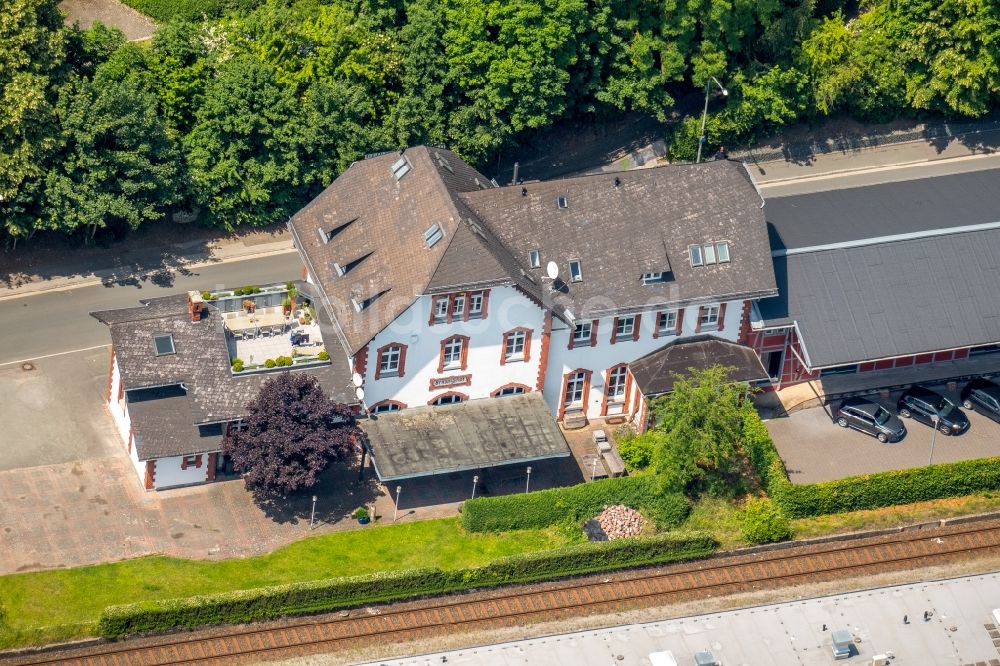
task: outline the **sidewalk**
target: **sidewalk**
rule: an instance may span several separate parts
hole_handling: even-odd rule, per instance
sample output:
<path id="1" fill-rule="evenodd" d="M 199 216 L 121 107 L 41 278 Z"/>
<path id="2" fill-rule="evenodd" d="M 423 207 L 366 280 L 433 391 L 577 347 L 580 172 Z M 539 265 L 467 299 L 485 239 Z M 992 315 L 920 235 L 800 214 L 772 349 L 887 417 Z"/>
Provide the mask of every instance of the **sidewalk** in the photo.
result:
<path id="1" fill-rule="evenodd" d="M 24 296 L 47 291 L 100 284 L 126 284 L 149 280 L 155 282 L 162 276 L 175 272 L 184 273 L 200 266 L 238 261 L 295 252 L 290 235 L 285 228 L 241 233 L 237 236 L 219 236 L 217 231 L 201 228 L 182 228 L 178 225 L 167 225 L 161 230 L 132 236 L 109 247 L 93 247 L 72 248 L 55 240 L 40 246 L 0 253 L 0 300 Z"/>

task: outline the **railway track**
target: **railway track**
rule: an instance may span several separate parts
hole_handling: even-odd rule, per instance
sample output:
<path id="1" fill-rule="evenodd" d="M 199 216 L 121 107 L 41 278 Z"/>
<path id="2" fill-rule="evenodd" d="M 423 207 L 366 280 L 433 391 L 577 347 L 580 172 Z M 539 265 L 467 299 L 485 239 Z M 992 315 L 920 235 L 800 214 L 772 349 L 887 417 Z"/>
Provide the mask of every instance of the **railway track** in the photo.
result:
<path id="1" fill-rule="evenodd" d="M 617 610 L 799 584 L 862 576 L 982 556 L 1000 550 L 1000 522 L 959 525 L 874 538 L 799 547 L 750 555 L 723 556 L 701 561 L 598 577 L 589 576 L 530 587 L 513 587 L 356 610 L 346 613 L 305 618 L 279 624 L 237 627 L 111 643 L 83 649 L 32 655 L 14 659 L 13 664 L 37 666 L 54 664 L 162 666 L 182 664 L 242 663 L 319 653 L 383 640 L 406 639 L 449 631 L 500 627 L 602 611 Z"/>

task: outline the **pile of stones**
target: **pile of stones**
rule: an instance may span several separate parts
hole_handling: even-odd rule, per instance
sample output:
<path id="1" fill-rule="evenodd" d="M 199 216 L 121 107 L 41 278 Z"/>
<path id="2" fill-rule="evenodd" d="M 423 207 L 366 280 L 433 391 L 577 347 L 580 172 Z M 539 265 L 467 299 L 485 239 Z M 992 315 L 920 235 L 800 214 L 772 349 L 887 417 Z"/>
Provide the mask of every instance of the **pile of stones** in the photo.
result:
<path id="1" fill-rule="evenodd" d="M 623 538 L 637 536 L 641 533 L 645 524 L 645 520 L 639 512 L 623 505 L 607 506 L 598 516 L 584 524 L 584 530 L 590 540 L 595 541 L 613 540 Z"/>

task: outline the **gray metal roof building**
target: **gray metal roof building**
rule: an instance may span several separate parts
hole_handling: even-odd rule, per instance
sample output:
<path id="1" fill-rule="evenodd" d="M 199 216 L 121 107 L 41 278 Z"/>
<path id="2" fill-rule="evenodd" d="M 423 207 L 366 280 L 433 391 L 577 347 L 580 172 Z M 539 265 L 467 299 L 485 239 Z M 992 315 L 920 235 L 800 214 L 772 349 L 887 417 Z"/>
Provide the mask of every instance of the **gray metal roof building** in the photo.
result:
<path id="1" fill-rule="evenodd" d="M 532 392 L 527 394 L 477 400 L 446 406 L 413 408 L 398 412 L 382 414 L 359 423 L 367 433 L 376 470 L 382 482 L 569 456 L 571 452 L 540 393 Z"/>
<path id="2" fill-rule="evenodd" d="M 1000 212 L 1000 169 L 773 199 L 767 206 L 779 296 L 759 301 L 763 327 L 798 326 L 809 365 L 814 369 L 937 351 L 994 344 L 1000 341 Z"/>

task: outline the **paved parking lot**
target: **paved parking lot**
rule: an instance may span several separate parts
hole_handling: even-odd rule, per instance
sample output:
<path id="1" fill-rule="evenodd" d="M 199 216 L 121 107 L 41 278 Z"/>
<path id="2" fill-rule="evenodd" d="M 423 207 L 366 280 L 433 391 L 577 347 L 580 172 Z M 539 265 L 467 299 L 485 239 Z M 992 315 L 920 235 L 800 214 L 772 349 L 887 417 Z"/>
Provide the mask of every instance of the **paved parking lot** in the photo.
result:
<path id="1" fill-rule="evenodd" d="M 28 370 L 19 363 L 0 366 L 0 422 L 4 423 L 0 437 L 0 471 L 117 455 L 119 451 L 112 421 L 104 406 L 104 398 L 107 387 L 110 353 L 109 346 L 104 348 L 32 361 Z"/>
<path id="2" fill-rule="evenodd" d="M 904 439 L 897 443 L 881 444 L 875 438 L 851 429 L 841 429 L 831 419 L 829 410 L 835 409 L 839 401 L 830 406 L 796 411 L 786 417 L 769 420 L 767 426 L 793 483 L 813 483 L 862 474 L 923 466 L 927 464 L 932 440 L 932 428 L 911 419 L 903 419 L 908 431 Z M 979 414 L 967 412 L 972 426 L 962 435 L 953 437 L 936 434 L 933 462 L 942 463 L 1000 455 L 1000 425 Z M 899 393 L 894 393 L 888 400 L 878 400 L 894 414 Z M 957 394 L 948 394 L 958 404 Z"/>

